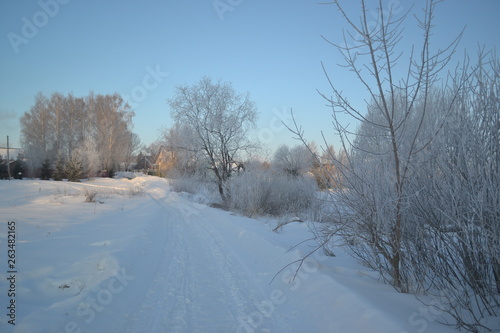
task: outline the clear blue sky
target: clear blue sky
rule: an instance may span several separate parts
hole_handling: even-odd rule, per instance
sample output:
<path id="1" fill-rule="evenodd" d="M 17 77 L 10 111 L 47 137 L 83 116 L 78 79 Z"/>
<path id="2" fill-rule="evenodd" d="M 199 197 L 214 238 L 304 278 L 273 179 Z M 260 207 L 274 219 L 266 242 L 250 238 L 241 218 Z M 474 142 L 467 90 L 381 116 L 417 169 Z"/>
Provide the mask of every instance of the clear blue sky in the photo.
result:
<path id="1" fill-rule="evenodd" d="M 337 51 L 322 39 L 321 34 L 335 42 L 341 41 L 341 28 L 346 25 L 333 5 L 320 5 L 319 1 L 301 0 L 195 0 L 191 1 L 169 0 L 122 1 L 114 0 L 31 0 L 15 1 L 9 0 L 0 2 L 0 144 L 9 134 L 14 145 L 19 145 L 19 117 L 33 105 L 35 94 L 40 91 L 49 96 L 53 92 L 72 93 L 76 96 L 85 96 L 91 91 L 103 94 L 116 92 L 130 96 L 135 109 L 134 130 L 146 145 L 157 139 L 161 127 L 171 127 L 170 111 L 166 100 L 172 97 L 176 85 L 195 83 L 205 75 L 231 82 L 238 92 L 249 92 L 260 114 L 255 136 L 260 136 L 271 149 L 282 143 L 296 144 L 279 122 L 280 115 L 293 109 L 308 138 L 320 142 L 320 131 L 325 131 L 329 140 L 335 143 L 330 124 L 330 113 L 316 89 L 328 92 L 327 83 L 320 62 L 324 62 L 335 81 L 360 107 L 366 95 L 350 74 L 336 65 L 342 61 Z M 472 53 L 476 53 L 478 43 L 491 49 L 500 43 L 500 0 L 447 0 L 437 8 L 434 45 L 442 46 L 467 25 L 460 49 L 466 48 Z M 418 41 L 421 34 L 415 30 L 415 18 L 409 17 L 405 24 L 406 60 L 410 44 Z M 413 6 L 416 14 L 426 2 L 422 0 L 391 0 L 397 9 L 408 10 Z M 359 1 L 345 0 L 346 8 L 353 13 L 359 6 Z M 17 44 L 12 42 L 12 33 L 25 39 Z M 38 24 L 35 32 L 26 27 L 27 21 Z M 220 6 L 219 13 L 213 4 L 226 4 L 226 11 Z M 156 80 L 148 73 L 157 71 Z"/>

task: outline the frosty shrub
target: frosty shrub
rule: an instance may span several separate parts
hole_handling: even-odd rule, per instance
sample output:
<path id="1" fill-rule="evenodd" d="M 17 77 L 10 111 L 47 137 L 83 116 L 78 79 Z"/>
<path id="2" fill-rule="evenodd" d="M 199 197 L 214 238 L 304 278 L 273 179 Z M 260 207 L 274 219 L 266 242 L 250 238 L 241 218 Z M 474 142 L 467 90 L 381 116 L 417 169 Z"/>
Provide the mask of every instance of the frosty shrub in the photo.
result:
<path id="1" fill-rule="evenodd" d="M 171 186 L 173 191 L 176 192 L 184 192 L 192 194 L 196 194 L 200 189 L 201 180 L 199 178 L 186 176 L 171 180 Z"/>
<path id="2" fill-rule="evenodd" d="M 92 189 L 90 190 L 86 188 L 84 189 L 85 201 L 87 203 L 94 203 L 97 195 L 97 191 Z"/>
<path id="3" fill-rule="evenodd" d="M 386 11 L 381 0 L 373 11 L 367 7 L 372 2 L 361 0 L 360 20 L 350 17 L 338 0 L 333 2 L 345 20 L 348 27 L 342 44 L 333 44 L 344 58 L 346 67 L 354 74 L 362 87 L 368 91 L 367 108 L 356 108 L 342 89 L 324 69 L 332 91 L 322 95 L 332 109 L 334 131 L 340 139 L 346 159 L 330 154 L 339 190 L 332 192 L 333 219 L 324 233 L 327 240 L 334 234 L 342 236 L 354 256 L 366 265 L 378 271 L 383 279 L 402 292 L 430 295 L 438 303 L 430 306 L 446 316 L 436 319 L 475 333 L 497 329 L 500 309 L 500 230 L 498 221 L 500 217 L 500 112 L 500 63 L 493 51 L 489 60 L 480 49 L 478 65 L 471 65 L 468 55 L 454 72 L 444 73 L 457 47 L 461 34 L 442 49 L 433 52 L 432 42 L 436 5 L 442 1 L 428 0 L 422 15 L 415 15 L 423 38 L 408 55 L 406 47 L 401 48 L 402 25 L 410 11 L 399 15 L 388 0 Z M 352 131 L 346 121 L 346 115 L 357 122 L 357 129 Z M 295 125 L 294 134 L 306 143 L 301 128 Z M 400 72 L 402 64 L 409 69 Z M 371 16 L 377 17 L 373 26 Z"/>
<path id="4" fill-rule="evenodd" d="M 129 197 L 142 196 L 145 194 L 144 188 L 143 188 L 139 186 L 135 186 L 130 188 L 129 187 L 128 194 Z"/>
<path id="5" fill-rule="evenodd" d="M 305 176 L 293 177 L 284 173 L 271 169 L 267 170 L 252 170 L 244 172 L 232 178 L 229 185 L 230 197 L 229 208 L 240 212 L 248 216 L 263 215 L 269 215 L 278 216 L 286 214 L 297 214 L 306 210 L 312 206 L 317 190 L 317 186 L 313 177 Z"/>

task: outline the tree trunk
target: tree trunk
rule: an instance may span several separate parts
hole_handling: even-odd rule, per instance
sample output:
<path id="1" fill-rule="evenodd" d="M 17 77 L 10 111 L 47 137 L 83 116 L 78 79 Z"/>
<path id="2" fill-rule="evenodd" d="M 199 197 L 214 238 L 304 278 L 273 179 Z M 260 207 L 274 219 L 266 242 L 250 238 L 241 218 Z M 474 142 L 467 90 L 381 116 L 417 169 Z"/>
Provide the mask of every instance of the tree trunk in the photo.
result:
<path id="1" fill-rule="evenodd" d="M 493 267 L 492 267 L 494 275 L 496 287 L 496 292 L 500 294 L 500 260 L 497 258 L 494 259 Z"/>

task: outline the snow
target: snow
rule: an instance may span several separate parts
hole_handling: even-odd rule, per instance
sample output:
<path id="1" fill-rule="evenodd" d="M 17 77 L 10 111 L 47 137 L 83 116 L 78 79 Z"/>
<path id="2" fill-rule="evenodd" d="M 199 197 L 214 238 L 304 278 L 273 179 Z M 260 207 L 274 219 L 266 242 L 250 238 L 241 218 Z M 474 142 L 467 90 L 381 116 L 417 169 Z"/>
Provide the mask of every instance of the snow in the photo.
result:
<path id="1" fill-rule="evenodd" d="M 11 332 L 310 332 L 392 332 L 396 333 L 431 332 L 455 332 L 452 328 L 436 323 L 437 314 L 410 295 L 401 294 L 378 280 L 375 273 L 360 265 L 340 249 L 335 249 L 337 257 L 327 257 L 320 250 L 307 259 L 294 277 L 298 264 L 287 265 L 307 254 L 314 245 L 312 241 L 300 243 L 311 237 L 310 224 L 296 222 L 285 225 L 279 234 L 271 231 L 278 221 L 251 219 L 194 202 L 185 196 L 171 191 L 167 180 L 149 176 L 126 177 L 116 179 L 94 179 L 80 183 L 24 180 L 0 181 L 0 332 Z M 16 221 L 16 309 L 15 326 L 8 323 L 9 287 L 7 260 L 7 221 Z M 85 189 L 97 192 L 96 203 L 85 203 Z"/>

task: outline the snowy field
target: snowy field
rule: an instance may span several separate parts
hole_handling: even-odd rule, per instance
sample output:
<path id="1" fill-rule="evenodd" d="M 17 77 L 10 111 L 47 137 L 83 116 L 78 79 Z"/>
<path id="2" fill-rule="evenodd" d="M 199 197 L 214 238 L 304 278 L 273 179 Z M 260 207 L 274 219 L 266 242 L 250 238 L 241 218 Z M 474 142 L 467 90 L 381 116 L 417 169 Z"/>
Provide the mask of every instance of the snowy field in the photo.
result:
<path id="1" fill-rule="evenodd" d="M 97 179 L 80 183 L 27 180 L 0 181 L 0 332 L 214 332 L 335 332 L 434 333 L 457 332 L 436 322 L 436 310 L 419 302 L 411 295 L 400 294 L 378 280 L 376 274 L 357 263 L 340 249 L 336 249 L 336 257 L 327 257 L 320 251 L 307 259 L 293 280 L 297 265 L 289 266 L 273 279 L 283 267 L 307 254 L 314 245 L 312 241 L 300 243 L 311 237 L 312 224 L 295 222 L 284 226 L 280 233 L 271 232 L 277 221 L 263 219 L 255 220 L 193 202 L 185 195 L 172 192 L 166 179 L 142 176 L 131 179 Z M 9 227 L 15 230 L 15 243 L 9 242 L 16 261 L 8 261 Z M 95 194 L 95 203 L 84 202 L 90 194 Z"/>

